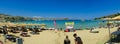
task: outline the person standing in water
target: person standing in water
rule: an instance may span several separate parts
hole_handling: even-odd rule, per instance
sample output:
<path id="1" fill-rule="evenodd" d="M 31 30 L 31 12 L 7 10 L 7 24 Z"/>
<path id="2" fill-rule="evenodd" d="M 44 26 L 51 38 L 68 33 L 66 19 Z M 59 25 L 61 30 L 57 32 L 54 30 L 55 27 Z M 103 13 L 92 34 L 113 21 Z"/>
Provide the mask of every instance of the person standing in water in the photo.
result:
<path id="1" fill-rule="evenodd" d="M 80 37 L 78 37 L 76 33 L 74 34 L 73 35 L 74 39 L 75 37 L 75 44 L 83 44 L 83 43 Z"/>
<path id="2" fill-rule="evenodd" d="M 67 35 L 64 41 L 64 44 L 70 44 L 70 41 Z"/>

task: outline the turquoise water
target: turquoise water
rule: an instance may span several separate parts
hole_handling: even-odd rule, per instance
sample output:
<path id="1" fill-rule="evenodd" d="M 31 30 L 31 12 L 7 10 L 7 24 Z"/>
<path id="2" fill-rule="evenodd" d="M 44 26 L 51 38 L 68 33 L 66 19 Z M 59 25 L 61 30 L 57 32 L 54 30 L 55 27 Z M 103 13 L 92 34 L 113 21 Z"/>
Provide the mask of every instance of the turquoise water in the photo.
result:
<path id="1" fill-rule="evenodd" d="M 77 29 L 81 28 L 82 29 L 87 28 L 91 28 L 95 27 L 93 28 L 97 27 L 96 28 L 100 26 L 106 26 L 106 22 L 104 22 L 101 20 L 87 20 L 83 21 L 79 20 L 56 20 L 56 24 L 57 26 L 55 27 L 60 28 L 61 28 L 65 29 L 66 25 L 65 27 L 65 22 L 74 22 L 74 28 Z M 54 28 L 54 21 L 52 20 L 43 20 L 39 21 L 31 21 L 17 22 L 18 23 L 22 23 L 31 24 L 29 23 L 36 24 L 46 24 L 47 25 L 46 28 Z"/>

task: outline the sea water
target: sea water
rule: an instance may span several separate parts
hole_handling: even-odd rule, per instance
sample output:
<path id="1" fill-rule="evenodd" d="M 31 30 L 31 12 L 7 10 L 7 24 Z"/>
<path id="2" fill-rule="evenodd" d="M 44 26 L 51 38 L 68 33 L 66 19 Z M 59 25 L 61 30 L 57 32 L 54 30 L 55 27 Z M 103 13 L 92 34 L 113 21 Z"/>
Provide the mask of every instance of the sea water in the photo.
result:
<path id="1" fill-rule="evenodd" d="M 100 20 L 83 20 L 85 21 L 79 20 L 56 20 L 56 28 L 60 28 L 65 29 L 66 27 L 65 22 L 74 22 L 74 29 L 79 29 L 92 28 L 96 28 L 102 26 L 106 26 L 106 21 Z M 18 22 L 16 23 L 20 23 L 31 24 L 46 24 L 46 28 L 54 28 L 54 20 L 40 20 L 36 21 L 30 21 Z"/>

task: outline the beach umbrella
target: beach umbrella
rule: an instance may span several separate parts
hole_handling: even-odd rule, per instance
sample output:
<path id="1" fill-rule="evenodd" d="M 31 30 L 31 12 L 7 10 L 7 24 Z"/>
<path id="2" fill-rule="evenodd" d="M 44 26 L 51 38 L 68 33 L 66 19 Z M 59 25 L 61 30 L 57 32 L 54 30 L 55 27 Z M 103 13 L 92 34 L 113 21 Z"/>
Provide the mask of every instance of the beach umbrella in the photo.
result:
<path id="1" fill-rule="evenodd" d="M 107 24 L 109 36 L 110 42 L 111 44 L 111 36 L 110 25 L 112 24 L 111 20 L 113 19 L 109 18 L 107 21 L 109 22 L 106 22 Z"/>
<path id="2" fill-rule="evenodd" d="M 46 26 L 46 24 L 39 24 L 42 26 Z"/>
<path id="3" fill-rule="evenodd" d="M 46 24 L 41 24 L 39 25 L 43 28 L 45 28 Z"/>
<path id="4" fill-rule="evenodd" d="M 20 26 L 26 26 L 26 24 L 25 23 L 21 23 Z"/>

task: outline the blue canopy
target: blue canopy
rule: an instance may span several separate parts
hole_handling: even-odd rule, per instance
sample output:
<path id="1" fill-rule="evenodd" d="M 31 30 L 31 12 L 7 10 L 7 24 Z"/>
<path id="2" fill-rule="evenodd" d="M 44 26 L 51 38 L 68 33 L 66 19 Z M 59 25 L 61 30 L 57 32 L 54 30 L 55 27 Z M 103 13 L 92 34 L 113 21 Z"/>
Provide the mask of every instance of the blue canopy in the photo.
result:
<path id="1" fill-rule="evenodd" d="M 116 31 L 111 34 L 118 35 L 120 34 L 120 31 Z"/>

